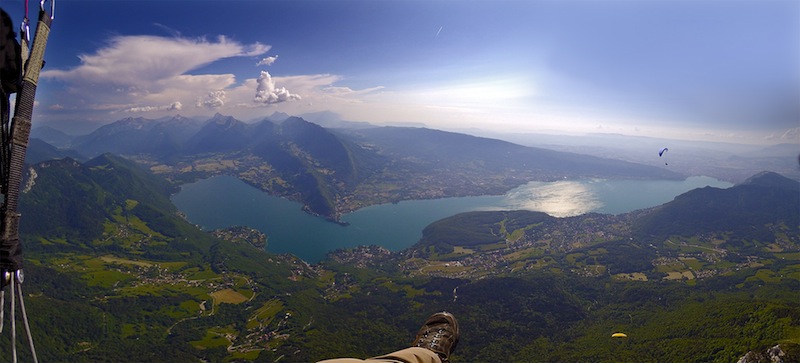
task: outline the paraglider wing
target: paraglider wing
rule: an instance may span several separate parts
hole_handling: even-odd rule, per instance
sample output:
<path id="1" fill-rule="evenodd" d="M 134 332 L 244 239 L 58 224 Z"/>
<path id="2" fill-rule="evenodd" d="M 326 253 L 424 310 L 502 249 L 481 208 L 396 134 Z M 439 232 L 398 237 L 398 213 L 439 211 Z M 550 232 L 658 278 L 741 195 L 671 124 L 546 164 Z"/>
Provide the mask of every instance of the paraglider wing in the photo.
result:
<path id="1" fill-rule="evenodd" d="M 666 148 L 661 149 L 659 152 L 659 157 L 661 157 L 665 154 L 664 153 L 668 151 L 668 148 L 664 147 Z M 667 165 L 669 164 L 665 162 L 665 165 Z"/>
<path id="2" fill-rule="evenodd" d="M 613 338 L 627 338 L 627 335 L 624 333 L 615 333 L 610 336 Z"/>

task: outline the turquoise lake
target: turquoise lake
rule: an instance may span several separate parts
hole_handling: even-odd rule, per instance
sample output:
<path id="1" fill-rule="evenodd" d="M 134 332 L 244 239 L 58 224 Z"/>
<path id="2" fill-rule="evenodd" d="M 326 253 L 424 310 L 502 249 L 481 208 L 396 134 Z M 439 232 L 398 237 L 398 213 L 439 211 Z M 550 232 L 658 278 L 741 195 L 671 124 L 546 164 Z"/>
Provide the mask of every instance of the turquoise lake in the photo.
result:
<path id="1" fill-rule="evenodd" d="M 433 200 L 417 200 L 367 207 L 343 216 L 342 221 L 349 223 L 346 227 L 306 213 L 301 210 L 301 204 L 269 195 L 231 176 L 218 176 L 182 186 L 181 191 L 171 197 L 176 207 L 186 215 L 188 220 L 206 230 L 242 225 L 258 229 L 268 236 L 267 250 L 274 253 L 291 253 L 313 264 L 323 259 L 326 253 L 336 249 L 375 244 L 394 251 L 405 249 L 419 241 L 423 228 L 434 221 L 462 212 L 481 210 L 515 210 L 522 209 L 546 212 L 557 217 L 573 216 L 591 212 L 618 214 L 659 205 L 670 201 L 676 196 L 693 189 L 708 186 L 727 189 L 733 184 L 706 177 L 691 177 L 683 181 L 600 180 L 594 179 L 548 182 L 532 182 L 521 186 L 501 196 L 489 196 L 446 198 Z"/>

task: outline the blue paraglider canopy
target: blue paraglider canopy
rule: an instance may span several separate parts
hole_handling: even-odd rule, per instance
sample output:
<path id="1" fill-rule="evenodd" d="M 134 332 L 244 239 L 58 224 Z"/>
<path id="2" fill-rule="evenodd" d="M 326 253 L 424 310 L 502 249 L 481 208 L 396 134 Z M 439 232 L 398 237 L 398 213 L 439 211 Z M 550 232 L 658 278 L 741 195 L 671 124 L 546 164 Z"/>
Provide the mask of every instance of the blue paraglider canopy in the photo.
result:
<path id="1" fill-rule="evenodd" d="M 665 154 L 664 153 L 668 151 L 668 148 L 664 147 L 666 148 L 661 149 L 659 152 L 659 157 L 661 157 Z M 665 162 L 665 165 L 667 165 L 669 164 Z"/>

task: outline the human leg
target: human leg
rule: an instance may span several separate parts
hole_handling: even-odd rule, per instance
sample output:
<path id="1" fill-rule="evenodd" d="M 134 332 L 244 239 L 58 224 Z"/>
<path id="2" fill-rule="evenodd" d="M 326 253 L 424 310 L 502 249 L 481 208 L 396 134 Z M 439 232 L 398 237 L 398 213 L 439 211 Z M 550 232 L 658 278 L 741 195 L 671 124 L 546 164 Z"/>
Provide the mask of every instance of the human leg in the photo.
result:
<path id="1" fill-rule="evenodd" d="M 450 363 L 449 359 L 459 340 L 460 334 L 457 321 L 451 313 L 441 312 L 432 315 L 419 330 L 411 347 L 388 354 L 363 360 L 351 358 L 343 358 L 320 361 L 319 363 L 442 363 Z"/>
<path id="2" fill-rule="evenodd" d="M 419 347 L 411 347 L 385 355 L 369 358 L 364 360 L 351 358 L 342 358 L 321 361 L 317 363 L 443 363 L 436 353 L 428 349 Z"/>

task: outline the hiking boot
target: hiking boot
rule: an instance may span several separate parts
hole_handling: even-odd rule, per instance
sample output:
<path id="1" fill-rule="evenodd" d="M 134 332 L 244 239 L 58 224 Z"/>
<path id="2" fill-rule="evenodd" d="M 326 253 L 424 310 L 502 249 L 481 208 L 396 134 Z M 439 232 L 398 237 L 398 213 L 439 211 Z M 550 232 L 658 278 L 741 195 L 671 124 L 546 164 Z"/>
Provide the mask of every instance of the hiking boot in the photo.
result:
<path id="1" fill-rule="evenodd" d="M 420 347 L 428 349 L 438 354 L 443 363 L 449 362 L 450 354 L 454 351 L 459 339 L 459 333 L 458 324 L 454 316 L 447 312 L 442 312 L 431 315 L 418 332 L 412 346 Z"/>

